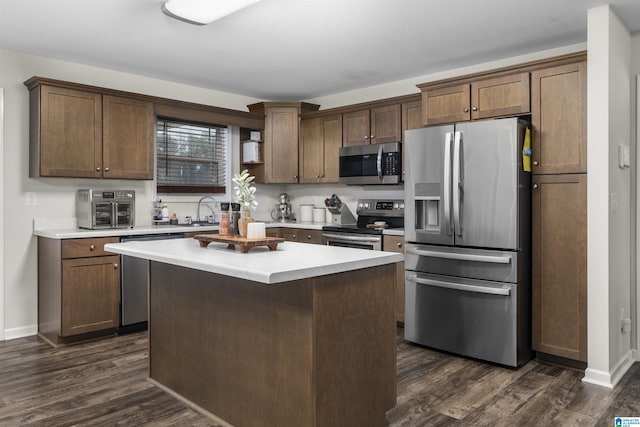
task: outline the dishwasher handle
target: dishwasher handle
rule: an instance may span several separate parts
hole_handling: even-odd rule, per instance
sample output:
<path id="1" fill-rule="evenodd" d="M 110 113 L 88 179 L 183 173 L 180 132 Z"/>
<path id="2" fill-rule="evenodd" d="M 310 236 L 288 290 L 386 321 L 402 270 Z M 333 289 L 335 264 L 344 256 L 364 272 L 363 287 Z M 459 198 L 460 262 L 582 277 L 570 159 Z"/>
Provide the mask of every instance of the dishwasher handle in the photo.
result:
<path id="1" fill-rule="evenodd" d="M 426 279 L 415 276 L 407 276 L 405 280 L 411 281 L 415 283 L 455 290 L 495 295 L 508 296 L 510 295 L 510 289 L 505 287 L 499 288 L 468 284 L 449 282 L 431 279 Z"/>

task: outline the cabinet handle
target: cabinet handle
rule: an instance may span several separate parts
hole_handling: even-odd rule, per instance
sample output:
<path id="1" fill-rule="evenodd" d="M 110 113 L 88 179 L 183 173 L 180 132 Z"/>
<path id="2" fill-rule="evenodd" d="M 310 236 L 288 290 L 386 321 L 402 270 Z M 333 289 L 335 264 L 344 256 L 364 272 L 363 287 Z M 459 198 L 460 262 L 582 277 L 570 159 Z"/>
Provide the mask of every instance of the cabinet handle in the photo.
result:
<path id="1" fill-rule="evenodd" d="M 119 267 L 117 263 L 114 264 L 114 269 L 118 269 L 118 267 Z"/>
<path id="2" fill-rule="evenodd" d="M 293 177 L 294 179 L 298 179 L 298 175 L 294 175 Z"/>
<path id="3" fill-rule="evenodd" d="M 374 139 L 376 137 L 374 135 L 370 135 L 370 139 Z"/>
<path id="4" fill-rule="evenodd" d="M 101 167 L 97 166 L 99 167 L 96 167 L 96 171 L 99 172 L 101 171 Z"/>
<path id="5" fill-rule="evenodd" d="M 293 239 L 297 239 L 297 235 L 293 234 L 292 237 Z"/>
<path id="6" fill-rule="evenodd" d="M 478 111 L 478 107 L 477 106 L 473 106 L 472 109 L 473 112 Z"/>
<path id="7" fill-rule="evenodd" d="M 402 246 L 402 243 L 399 242 L 395 245 L 399 248 L 403 247 Z"/>
<path id="8" fill-rule="evenodd" d="M 536 166 L 540 165 L 539 164 L 539 162 L 537 161 L 533 161 L 533 165 Z"/>
<path id="9" fill-rule="evenodd" d="M 105 170 L 105 172 L 108 172 L 109 171 L 109 167 L 106 167 Z"/>
<path id="10" fill-rule="evenodd" d="M 322 176 L 320 175 L 316 175 L 315 178 L 319 178 Z"/>
<path id="11" fill-rule="evenodd" d="M 95 245 L 93 244 L 91 244 L 89 248 L 91 250 L 89 251 L 94 251 L 95 249 Z"/>
<path id="12" fill-rule="evenodd" d="M 463 110 L 464 113 L 468 113 L 469 112 L 469 108 L 466 108 L 466 106 Z"/>
<path id="13" fill-rule="evenodd" d="M 364 138 L 365 140 L 370 138 L 368 137 L 370 136 L 365 135 Z"/>
<path id="14" fill-rule="evenodd" d="M 538 189 L 538 184 L 534 184 L 533 187 L 533 189 Z"/>
<path id="15" fill-rule="evenodd" d="M 310 235 L 307 236 L 308 240 L 311 240 L 312 236 Z"/>

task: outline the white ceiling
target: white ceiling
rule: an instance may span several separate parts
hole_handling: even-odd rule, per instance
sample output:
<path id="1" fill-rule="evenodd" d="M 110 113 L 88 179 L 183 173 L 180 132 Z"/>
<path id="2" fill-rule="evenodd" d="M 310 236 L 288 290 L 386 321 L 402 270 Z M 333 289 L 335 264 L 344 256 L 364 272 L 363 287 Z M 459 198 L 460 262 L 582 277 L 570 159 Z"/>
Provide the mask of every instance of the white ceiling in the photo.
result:
<path id="1" fill-rule="evenodd" d="M 14 50 L 268 100 L 298 101 L 548 49 L 587 41 L 587 9 L 608 3 L 632 33 L 640 30 L 640 0 L 411 0 L 265 0 L 208 25 L 196 26 L 172 19 L 160 12 L 164 0 L 0 0 L 0 48 Z"/>

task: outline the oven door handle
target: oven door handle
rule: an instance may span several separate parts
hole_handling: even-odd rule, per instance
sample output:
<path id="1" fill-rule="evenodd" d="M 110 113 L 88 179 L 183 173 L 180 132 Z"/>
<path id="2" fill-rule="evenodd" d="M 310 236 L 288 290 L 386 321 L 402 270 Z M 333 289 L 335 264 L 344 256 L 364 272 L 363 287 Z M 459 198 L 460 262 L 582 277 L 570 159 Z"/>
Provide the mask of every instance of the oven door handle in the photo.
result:
<path id="1" fill-rule="evenodd" d="M 495 295 L 510 296 L 510 289 L 505 287 L 497 288 L 492 287 L 458 283 L 441 281 L 430 279 L 425 279 L 413 276 L 407 276 L 406 280 L 419 284 L 423 284 L 431 286 L 435 286 L 443 288 L 462 291 Z"/>
<path id="2" fill-rule="evenodd" d="M 349 236 L 342 234 L 323 233 L 323 237 L 327 239 L 331 239 L 333 241 L 349 241 L 353 242 L 372 243 L 378 243 L 381 239 L 378 237 L 371 237 L 353 236 Z"/>

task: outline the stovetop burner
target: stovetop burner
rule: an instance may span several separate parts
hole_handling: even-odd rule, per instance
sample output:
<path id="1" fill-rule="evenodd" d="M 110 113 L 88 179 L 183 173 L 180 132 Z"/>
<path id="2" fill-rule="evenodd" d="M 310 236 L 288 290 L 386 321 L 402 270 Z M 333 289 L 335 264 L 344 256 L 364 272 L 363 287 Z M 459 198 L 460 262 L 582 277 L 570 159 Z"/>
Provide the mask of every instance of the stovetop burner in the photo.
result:
<path id="1" fill-rule="evenodd" d="M 337 225 L 323 226 L 322 230 L 325 231 L 347 233 L 368 234 L 379 235 L 383 233 L 383 229 L 404 228 L 404 200 L 390 199 L 359 199 L 357 207 L 357 224 L 353 225 Z M 373 228 L 370 226 L 379 221 L 385 222 L 385 227 Z"/>

